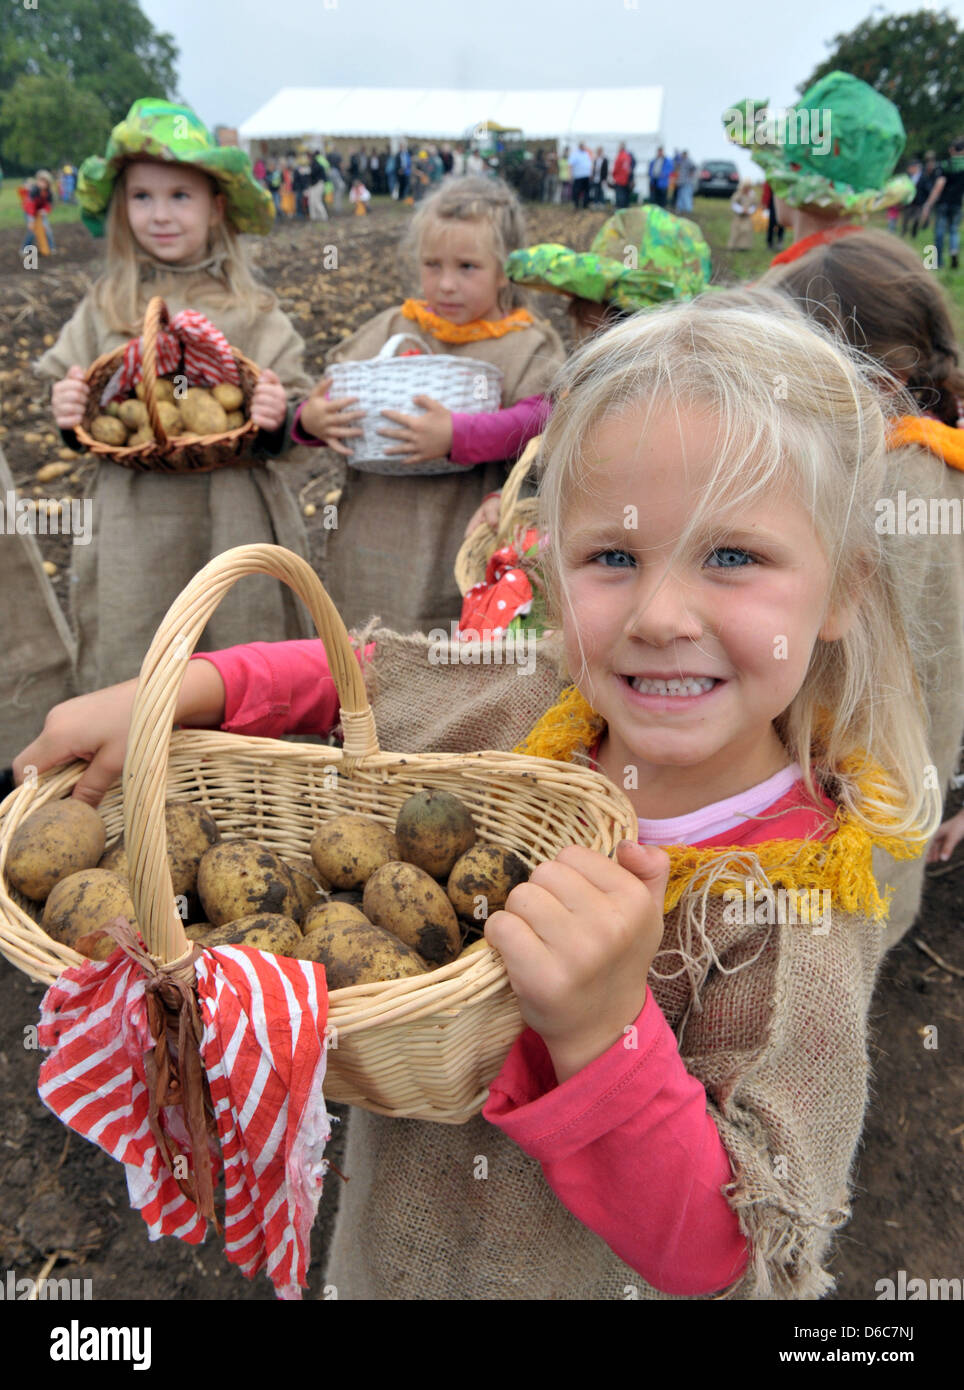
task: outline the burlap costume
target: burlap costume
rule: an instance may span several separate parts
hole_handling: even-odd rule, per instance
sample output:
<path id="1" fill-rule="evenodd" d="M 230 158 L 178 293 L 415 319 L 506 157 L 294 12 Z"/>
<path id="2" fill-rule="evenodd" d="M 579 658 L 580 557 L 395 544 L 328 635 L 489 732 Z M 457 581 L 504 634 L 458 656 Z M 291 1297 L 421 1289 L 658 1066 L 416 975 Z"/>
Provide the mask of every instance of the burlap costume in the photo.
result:
<path id="1" fill-rule="evenodd" d="M 426 631 L 458 621 L 462 598 L 454 579 L 454 564 L 468 522 L 486 495 L 502 487 L 507 472 L 504 463 L 489 463 L 441 475 L 404 477 L 376 475 L 347 469 L 347 482 L 339 505 L 338 528 L 328 533 L 324 578 L 327 589 L 347 625 L 361 624 L 377 613 L 385 625 L 401 632 Z M 421 334 L 434 353 L 445 352 L 493 363 L 504 372 L 502 407 L 547 390 L 566 353 L 553 326 L 536 317 L 533 325 L 495 339 L 452 344 Z M 387 340 L 396 333 L 417 331 L 417 326 L 397 309 L 386 309 L 331 352 L 329 362 L 374 358 Z"/>
<path id="2" fill-rule="evenodd" d="M 734 1181 L 727 1194 L 752 1245 L 749 1272 L 727 1295 L 739 1298 L 817 1298 L 833 1285 L 824 1267 L 833 1232 L 849 1217 L 848 1179 L 867 1101 L 866 1021 L 880 950 L 880 927 L 863 914 L 843 911 L 836 896 L 829 934 L 817 935 L 807 926 L 735 926 L 724 923 L 721 898 L 710 899 L 701 931 L 700 892 L 693 890 L 666 916 L 665 953 L 687 940 L 688 971 L 678 955 L 660 954 L 650 978 L 653 995 L 675 1032 L 686 1068 L 707 1088 L 710 1111 L 733 1163 Z M 546 1183 L 539 1165 L 480 1116 L 461 1127 L 387 1118 L 353 1108 L 348 1125 L 346 1175 L 326 1279 L 343 1299 L 659 1299 L 669 1297 L 649 1286 L 564 1208 Z M 377 631 L 374 660 L 367 676 L 382 748 L 401 751 L 511 749 L 555 700 L 563 686 L 554 639 L 543 639 L 531 675 L 514 666 L 430 666 L 425 639 Z M 487 1179 L 476 1177 L 478 1155 L 487 1158 Z"/>
<path id="3" fill-rule="evenodd" d="M 928 743 L 943 795 L 957 766 L 964 723 L 964 541 L 961 536 L 961 534 L 894 535 L 886 537 L 885 543 L 899 559 L 894 571 L 900 578 L 899 594 L 906 628 L 919 652 L 916 667 L 928 718 Z M 891 481 L 887 496 L 895 501 L 901 489 L 909 499 L 956 499 L 964 511 L 964 472 L 947 466 L 935 454 L 917 446 L 906 446 L 888 452 Z M 920 908 L 926 865 L 924 856 L 898 863 L 878 848 L 873 854 L 878 881 L 894 889 L 883 942 L 885 949 L 898 942 L 912 925 Z"/>
<path id="4" fill-rule="evenodd" d="M 162 617 L 176 596 L 212 557 L 236 545 L 260 542 L 277 543 L 307 558 L 307 538 L 296 500 L 283 481 L 285 462 L 261 461 L 250 467 L 234 467 L 194 476 L 139 473 L 110 462 L 98 462 L 88 493 L 93 501 L 93 539 L 90 545 L 72 547 L 71 608 L 77 639 L 76 693 L 84 693 L 135 676 Z M 275 371 L 293 400 L 303 397 L 313 384 L 303 370 L 303 342 L 279 307 L 250 318 L 237 307 L 213 308 L 206 305 L 196 266 L 188 274 L 166 267 L 144 273 L 145 294 L 162 294 L 172 316 L 186 307 L 204 312 L 233 344 L 260 367 Z M 280 582 L 263 576 L 236 587 L 224 599 L 205 630 L 198 650 L 210 650 L 250 640 L 283 640 L 310 635 L 302 608 Z M 131 335 L 110 330 L 89 293 L 50 349 L 36 363 L 37 373 L 57 381 L 74 365 L 86 368 L 101 354 L 123 345 Z"/>

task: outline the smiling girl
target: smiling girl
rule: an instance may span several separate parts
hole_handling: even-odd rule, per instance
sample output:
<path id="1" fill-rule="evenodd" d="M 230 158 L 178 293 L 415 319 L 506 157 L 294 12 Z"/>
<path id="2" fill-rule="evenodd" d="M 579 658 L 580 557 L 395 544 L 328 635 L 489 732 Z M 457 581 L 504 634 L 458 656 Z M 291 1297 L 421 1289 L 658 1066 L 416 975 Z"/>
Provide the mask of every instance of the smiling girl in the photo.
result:
<path id="1" fill-rule="evenodd" d="M 196 475 L 135 472 L 109 461 L 96 463 L 92 479 L 93 541 L 73 548 L 71 601 L 78 642 L 76 685 L 83 692 L 132 675 L 138 669 L 160 619 L 190 576 L 217 552 L 246 541 L 275 541 L 306 555 L 307 542 L 297 503 L 268 455 L 283 448 L 289 395 L 299 398 L 311 383 L 303 370 L 303 343 L 271 294 L 255 282 L 238 233 L 268 231 L 274 214 L 270 194 L 254 181 L 247 156 L 237 149 L 217 147 L 191 109 L 156 100 L 141 100 L 111 134 L 105 158 L 91 157 L 80 168 L 77 196 L 85 222 L 95 235 L 107 234 L 107 268 L 35 369 L 52 382 L 53 417 L 72 447 L 89 398 L 84 372 L 100 355 L 122 346 L 140 331 L 148 299 L 162 295 L 172 317 L 185 308 L 202 312 L 230 342 L 263 369 L 250 402 L 250 416 L 261 431 L 243 465 Z M 278 639 L 302 635 L 305 626 L 283 586 L 266 579 L 240 601 L 229 597 L 210 623 L 203 646 L 217 646 L 257 634 Z"/>
<path id="2" fill-rule="evenodd" d="M 336 348 L 328 362 L 371 359 L 394 334 L 417 333 L 427 350 L 495 363 L 503 372 L 502 407 L 528 401 L 531 415 L 509 427 L 485 414 L 453 413 L 428 396 L 417 396 L 418 416 L 385 409 L 388 453 L 409 463 L 448 458 L 451 471 L 429 476 L 379 475 L 351 470 L 351 441 L 360 434 L 354 397 L 329 398 L 330 379 L 324 379 L 299 411 L 293 436 L 297 443 L 324 443 L 347 459 L 348 472 L 336 529 L 328 533 L 324 581 L 349 627 L 378 614 L 386 626 L 402 632 L 448 625 L 461 614 L 461 596 L 454 579 L 454 563 L 467 523 L 487 494 L 502 486 L 507 466 L 540 426 L 543 394 L 565 355 L 556 330 L 523 307 L 523 291 L 509 282 L 502 268 L 508 253 L 525 243 L 523 212 L 514 192 L 500 180 L 466 176 L 445 179 L 415 212 L 409 238 L 421 286 L 421 297 L 382 312 Z"/>
<path id="3" fill-rule="evenodd" d="M 565 656 L 544 640 L 524 681 L 508 662 L 468 668 L 431 660 L 428 643 L 378 634 L 373 661 L 373 710 L 383 746 L 407 751 L 510 748 L 551 759 L 591 761 L 627 792 L 639 818 L 639 842 L 620 845 L 615 860 L 576 846 L 541 864 L 486 923 L 486 940 L 501 953 L 525 1023 L 478 1117 L 458 1127 L 351 1112 L 339 1215 L 326 1276 L 344 1298 L 438 1299 L 817 1298 L 834 1285 L 826 1266 L 833 1233 L 849 1219 L 851 1171 L 868 1097 L 867 1023 L 884 913 L 871 871 L 872 846 L 917 853 L 940 815 L 899 598 L 899 574 L 875 529 L 875 503 L 885 479 L 885 420 L 874 388 L 847 354 L 800 317 L 694 303 L 634 317 L 583 348 L 557 381 L 540 496 L 550 543 L 547 574 Z M 176 717 L 257 736 L 331 729 L 338 703 L 320 642 L 243 647 L 190 662 Z M 58 707 L 14 770 L 85 756 L 92 762 L 74 793 L 95 801 L 121 767 L 134 691 L 131 683 Z"/>

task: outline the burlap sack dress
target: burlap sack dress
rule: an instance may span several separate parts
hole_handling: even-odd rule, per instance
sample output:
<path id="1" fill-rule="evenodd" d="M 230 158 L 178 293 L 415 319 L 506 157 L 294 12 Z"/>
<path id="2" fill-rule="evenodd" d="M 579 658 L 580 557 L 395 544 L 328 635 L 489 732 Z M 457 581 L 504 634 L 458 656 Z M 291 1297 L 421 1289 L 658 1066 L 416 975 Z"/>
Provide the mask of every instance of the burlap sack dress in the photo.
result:
<path id="1" fill-rule="evenodd" d="M 337 529 L 328 532 L 323 580 L 347 626 L 360 625 L 376 614 L 385 626 L 400 632 L 425 631 L 459 620 L 462 598 L 454 579 L 454 562 L 469 520 L 487 494 L 502 487 L 507 465 L 495 462 L 434 476 L 388 476 L 359 472 L 348 467 L 344 491 L 339 504 Z M 546 391 L 566 356 L 562 343 L 552 325 L 535 317 L 532 325 L 498 338 L 452 345 L 420 333 L 432 353 L 445 352 L 493 363 L 504 372 L 502 407 Z M 331 353 L 329 362 L 372 359 L 389 338 L 398 332 L 418 332 L 417 326 L 397 309 L 389 309 L 375 317 Z"/>
<path id="2" fill-rule="evenodd" d="M 964 727 L 964 538 L 949 527 L 943 533 L 887 536 L 885 543 L 899 556 L 900 595 L 905 625 L 919 654 L 916 667 L 928 720 L 929 746 L 942 796 L 957 765 Z M 902 489 L 908 499 L 947 499 L 964 510 L 964 471 L 946 465 L 941 458 L 919 446 L 908 445 L 888 452 L 891 480 L 888 497 L 895 502 Z M 926 864 L 924 857 L 898 863 L 881 850 L 875 850 L 874 859 L 877 881 L 894 889 L 883 943 L 886 949 L 898 942 L 916 920 L 920 907 Z"/>
<path id="3" fill-rule="evenodd" d="M 200 568 L 216 555 L 236 545 L 261 542 L 277 543 L 307 558 L 307 538 L 297 503 L 284 481 L 287 454 L 277 462 L 252 458 L 252 464 L 193 476 L 139 473 L 110 462 L 97 462 L 87 495 L 92 499 L 93 538 L 90 544 L 72 546 L 71 613 L 77 639 L 75 693 L 83 693 L 136 676 L 154 633 L 172 601 Z M 199 267 L 191 267 L 191 290 L 185 298 L 186 274 L 164 267 L 144 280 L 150 294 L 162 294 L 172 316 L 187 307 L 205 313 L 235 346 L 260 367 L 275 371 L 293 400 L 303 398 L 313 384 L 303 370 L 303 341 L 279 307 L 250 317 L 236 307 L 209 307 L 197 289 Z M 284 640 L 312 635 L 304 609 L 279 581 L 261 576 L 244 580 L 227 595 L 208 624 L 197 649 L 210 650 L 251 640 Z M 74 364 L 86 369 L 100 354 L 124 345 L 130 335 L 110 330 L 89 293 L 50 349 L 36 362 L 37 373 L 55 382 Z"/>
<path id="4" fill-rule="evenodd" d="M 816 935 L 807 925 L 730 925 L 724 921 L 719 897 L 704 904 L 695 888 L 667 915 L 663 950 L 686 953 L 657 958 L 662 980 L 649 977 L 654 996 L 675 1032 L 685 1066 L 706 1086 L 709 1108 L 731 1158 L 735 1180 L 726 1193 L 751 1243 L 752 1259 L 746 1275 L 725 1295 L 738 1298 L 813 1299 L 833 1287 L 825 1265 L 834 1232 L 849 1219 L 849 1178 L 868 1096 L 867 1015 L 880 954 L 881 928 L 861 912 L 844 911 L 836 894 L 829 934 Z M 480 1116 L 461 1126 L 388 1119 L 353 1107 L 349 1113 L 345 1175 L 326 1279 L 341 1298 L 390 1300 L 659 1299 L 671 1297 L 651 1287 L 562 1205 L 544 1179 L 540 1165 Z M 382 748 L 400 751 L 510 749 L 525 735 L 566 684 L 551 638 L 539 645 L 533 671 L 511 666 L 447 666 L 429 663 L 427 639 L 378 631 L 367 679 Z M 478 1156 L 487 1159 L 487 1179 L 479 1180 Z"/>

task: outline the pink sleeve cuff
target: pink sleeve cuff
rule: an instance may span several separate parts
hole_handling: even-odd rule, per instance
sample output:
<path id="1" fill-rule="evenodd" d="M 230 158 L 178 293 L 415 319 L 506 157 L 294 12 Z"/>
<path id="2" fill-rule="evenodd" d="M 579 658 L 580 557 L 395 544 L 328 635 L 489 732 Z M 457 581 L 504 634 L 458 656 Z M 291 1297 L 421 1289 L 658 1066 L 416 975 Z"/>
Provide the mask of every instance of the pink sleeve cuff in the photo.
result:
<path id="1" fill-rule="evenodd" d="M 707 1108 L 705 1088 L 683 1067 L 674 1036 L 650 993 L 632 1029 L 580 1072 L 558 1085 L 546 1045 L 530 1028 L 519 1036 L 492 1088 L 482 1114 L 542 1165 L 547 1182 L 569 1211 L 654 1287 L 670 1294 L 694 1296 L 717 1292 L 735 1282 L 747 1264 L 746 1242 L 737 1217 L 721 1191 L 733 1178 L 731 1163 Z"/>
<path id="2" fill-rule="evenodd" d="M 312 447 L 321 447 L 325 445 L 325 440 L 309 434 L 302 430 L 300 424 L 301 414 L 307 401 L 300 401 L 295 410 L 290 431 L 291 440 L 296 444 Z"/>

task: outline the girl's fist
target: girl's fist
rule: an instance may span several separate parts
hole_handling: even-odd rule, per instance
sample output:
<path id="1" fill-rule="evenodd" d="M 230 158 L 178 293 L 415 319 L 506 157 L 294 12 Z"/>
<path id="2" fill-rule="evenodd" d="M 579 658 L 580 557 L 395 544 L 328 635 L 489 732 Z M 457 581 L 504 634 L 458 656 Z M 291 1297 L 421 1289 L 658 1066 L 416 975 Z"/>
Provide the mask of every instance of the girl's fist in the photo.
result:
<path id="1" fill-rule="evenodd" d="M 278 430 L 285 421 L 287 410 L 287 394 L 278 376 L 268 368 L 261 372 L 251 399 L 250 418 L 257 428 L 270 432 Z"/>
<path id="2" fill-rule="evenodd" d="M 89 388 L 84 378 L 84 370 L 75 364 L 69 368 L 67 376 L 53 385 L 51 400 L 55 422 L 61 430 L 75 429 L 82 421 L 87 405 L 89 394 Z"/>

